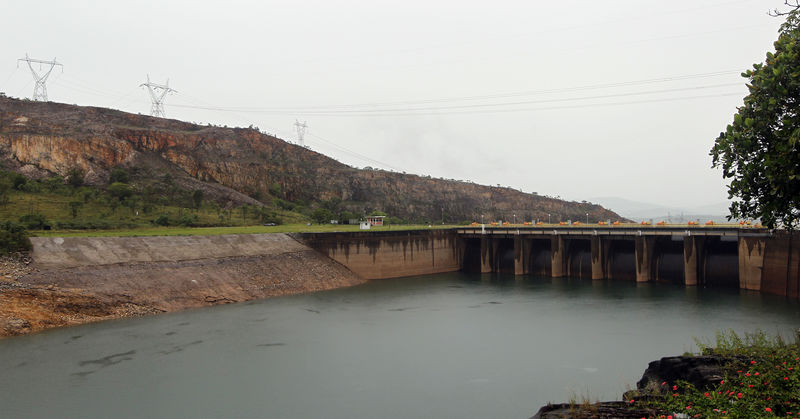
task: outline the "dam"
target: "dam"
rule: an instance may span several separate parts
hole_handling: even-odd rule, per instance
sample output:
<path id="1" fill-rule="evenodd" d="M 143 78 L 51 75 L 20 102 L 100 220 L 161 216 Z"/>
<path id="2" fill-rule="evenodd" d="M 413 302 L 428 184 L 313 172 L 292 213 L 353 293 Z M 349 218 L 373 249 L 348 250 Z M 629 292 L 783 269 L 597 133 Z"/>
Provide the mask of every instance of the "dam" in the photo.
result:
<path id="1" fill-rule="evenodd" d="M 642 282 L 662 282 L 691 286 L 735 288 L 800 298 L 800 235 L 760 228 L 689 226 L 672 227 L 560 226 L 556 227 L 464 227 L 447 230 L 436 230 L 342 233 L 297 233 L 293 237 L 345 266 L 366 280 L 460 271 L 469 272 L 580 278 L 597 280 L 608 279 Z"/>
<path id="2" fill-rule="evenodd" d="M 156 316 L 134 317 L 54 329 L 0 341 L 0 404 L 10 417 L 118 417 L 366 417 L 399 418 L 528 417 L 547 402 L 583 394 L 600 399 L 612 399 L 637 380 L 650 360 L 691 350 L 691 337 L 707 340 L 720 330 L 752 331 L 758 328 L 790 336 L 800 320 L 797 300 L 783 297 L 797 288 L 779 276 L 796 272 L 796 247 L 788 235 L 758 229 L 653 230 L 576 228 L 465 228 L 398 231 L 207 236 L 203 237 L 37 238 L 33 252 L 40 271 L 28 279 L 46 289 L 92 291 L 99 299 L 115 298 L 173 312 Z M 696 267 L 696 286 L 687 286 L 686 266 Z M 743 271 L 747 287 L 761 286 L 761 292 L 737 289 Z"/>

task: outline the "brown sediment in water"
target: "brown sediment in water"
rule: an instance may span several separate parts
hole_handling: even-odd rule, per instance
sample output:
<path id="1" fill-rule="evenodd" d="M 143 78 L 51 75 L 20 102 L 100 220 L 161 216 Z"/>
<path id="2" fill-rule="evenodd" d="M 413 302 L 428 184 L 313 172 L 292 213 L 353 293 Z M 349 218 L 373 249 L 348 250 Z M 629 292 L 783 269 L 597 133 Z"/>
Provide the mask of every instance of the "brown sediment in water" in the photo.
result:
<path id="1" fill-rule="evenodd" d="M 287 237 L 278 239 L 285 246 L 266 246 L 263 255 L 146 262 L 128 262 L 99 265 L 68 266 L 60 268 L 52 264 L 45 269 L 38 269 L 35 262 L 24 269 L 17 269 L 17 276 L 0 274 L 0 337 L 25 334 L 53 327 L 74 325 L 109 319 L 144 315 L 293 294 L 317 291 L 357 285 L 366 281 L 343 266 Z M 36 244 L 33 252 L 36 260 Z"/>

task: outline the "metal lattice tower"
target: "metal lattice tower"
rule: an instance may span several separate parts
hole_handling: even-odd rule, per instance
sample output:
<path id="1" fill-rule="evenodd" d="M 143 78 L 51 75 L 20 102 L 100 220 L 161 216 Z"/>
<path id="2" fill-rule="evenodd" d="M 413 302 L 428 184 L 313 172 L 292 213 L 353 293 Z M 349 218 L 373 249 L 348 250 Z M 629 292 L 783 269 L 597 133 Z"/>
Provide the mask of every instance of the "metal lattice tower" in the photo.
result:
<path id="1" fill-rule="evenodd" d="M 151 82 L 148 73 L 147 78 L 147 83 L 140 84 L 140 87 L 147 87 L 152 103 L 151 112 L 151 116 L 160 117 L 165 117 L 164 105 L 163 103 L 167 94 L 172 93 L 177 93 L 177 91 L 168 87 L 169 79 L 164 85 L 156 84 Z"/>
<path id="2" fill-rule="evenodd" d="M 57 62 L 55 58 L 51 61 L 47 61 L 30 58 L 26 52 L 25 58 L 18 59 L 17 66 L 19 66 L 19 62 L 22 61 L 26 62 L 34 78 L 35 82 L 33 100 L 38 101 L 48 101 L 47 93 L 46 82 L 54 67 L 60 65 L 63 73 L 63 65 Z M 39 63 L 39 71 L 43 71 L 43 66 L 46 65 L 50 66 L 41 76 L 33 67 L 32 63 Z"/>
<path id="3" fill-rule="evenodd" d="M 296 132 L 297 132 L 298 142 L 300 146 L 304 146 L 304 138 L 307 127 L 307 124 L 305 120 L 302 124 L 297 120 L 296 120 L 295 124 L 294 124 Z"/>

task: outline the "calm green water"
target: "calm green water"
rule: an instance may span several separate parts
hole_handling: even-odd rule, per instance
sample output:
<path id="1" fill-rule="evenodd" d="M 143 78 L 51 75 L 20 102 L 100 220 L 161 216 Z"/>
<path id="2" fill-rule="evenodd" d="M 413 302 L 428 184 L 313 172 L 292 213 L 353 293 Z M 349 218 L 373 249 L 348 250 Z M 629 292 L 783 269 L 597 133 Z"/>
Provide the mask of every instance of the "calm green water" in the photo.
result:
<path id="1" fill-rule="evenodd" d="M 565 401 L 574 395 L 611 400 L 636 383 L 650 360 L 692 349 L 692 337 L 713 337 L 716 330 L 732 328 L 741 332 L 759 328 L 788 335 L 800 325 L 800 304 L 782 298 L 728 290 L 704 290 L 657 284 L 483 275 L 461 273 L 378 281 L 353 288 L 61 329 L 24 337 L 0 340 L 0 417 L 111 417 L 134 418 L 152 417 L 375 418 L 527 418 L 548 401 Z"/>

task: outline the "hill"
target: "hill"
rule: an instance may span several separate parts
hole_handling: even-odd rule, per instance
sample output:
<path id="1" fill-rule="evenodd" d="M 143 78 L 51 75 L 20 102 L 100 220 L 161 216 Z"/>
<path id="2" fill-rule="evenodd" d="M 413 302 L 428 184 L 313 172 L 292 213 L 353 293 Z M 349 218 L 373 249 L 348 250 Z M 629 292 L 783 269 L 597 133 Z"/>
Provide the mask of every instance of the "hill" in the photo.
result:
<path id="1" fill-rule="evenodd" d="M 47 102 L 37 102 L 0 97 L 0 156 L 7 168 L 30 178 L 45 178 L 54 174 L 65 177 L 79 172 L 84 183 L 107 189 L 114 168 L 122 168 L 137 175 L 130 183 L 138 190 L 157 186 L 166 179 L 186 191 L 201 190 L 205 198 L 228 208 L 248 204 L 302 212 L 309 216 L 314 209 L 324 209 L 336 214 L 345 212 L 360 215 L 377 210 L 410 222 L 433 222 L 441 220 L 451 223 L 484 219 L 524 220 L 545 219 L 551 214 L 553 220 L 584 220 L 587 213 L 590 221 L 622 218 L 596 204 L 571 202 L 525 193 L 509 188 L 478 185 L 472 183 L 385 171 L 353 168 L 316 152 L 284 141 L 253 128 L 232 128 L 200 125 L 174 120 L 127 113 L 115 110 Z"/>

